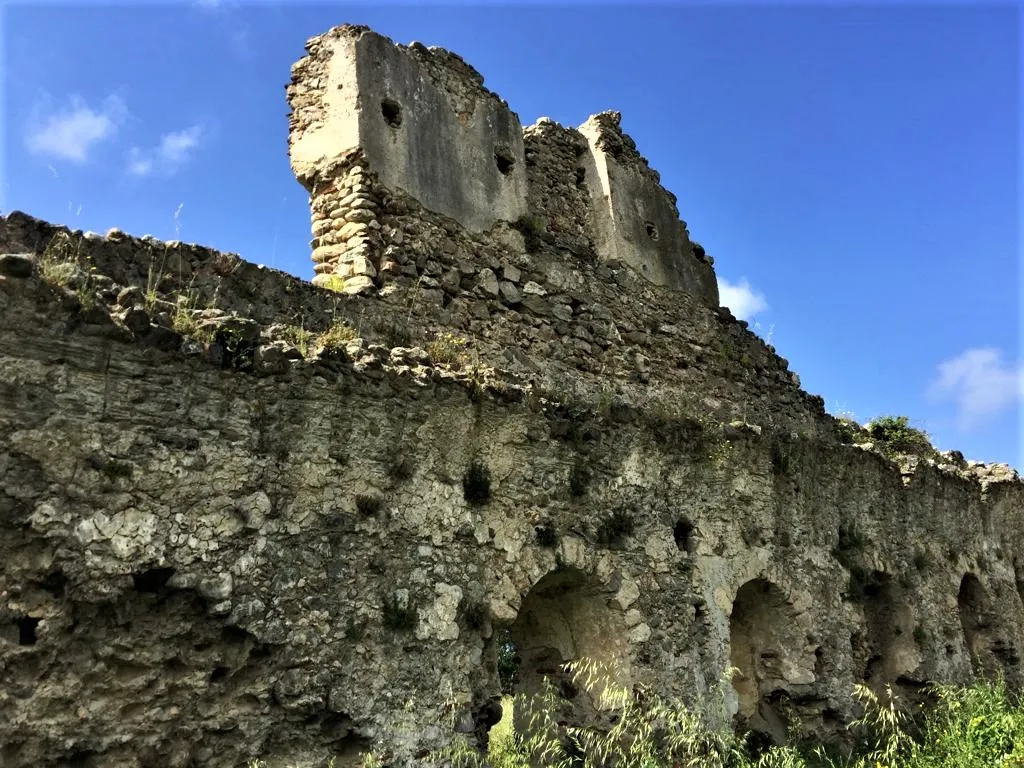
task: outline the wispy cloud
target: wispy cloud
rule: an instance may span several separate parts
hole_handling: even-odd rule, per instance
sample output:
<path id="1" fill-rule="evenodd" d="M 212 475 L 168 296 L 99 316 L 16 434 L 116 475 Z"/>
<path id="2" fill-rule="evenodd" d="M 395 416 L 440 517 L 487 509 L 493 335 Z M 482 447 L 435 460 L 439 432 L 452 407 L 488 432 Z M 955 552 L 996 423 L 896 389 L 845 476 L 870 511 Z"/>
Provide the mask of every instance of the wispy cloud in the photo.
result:
<path id="1" fill-rule="evenodd" d="M 126 169 L 129 174 L 137 176 L 146 176 L 156 172 L 170 176 L 186 163 L 190 157 L 201 145 L 204 131 L 199 124 L 186 129 L 165 134 L 156 146 L 146 149 L 135 146 L 129 150 Z"/>
<path id="2" fill-rule="evenodd" d="M 1004 362 L 1001 350 L 993 347 L 980 347 L 970 349 L 938 365 L 937 374 L 927 390 L 928 397 L 936 401 L 952 401 L 956 408 L 958 425 L 963 429 L 969 429 L 977 424 L 1010 408 L 1019 401 L 1024 400 L 1024 363 Z"/>
<path id="3" fill-rule="evenodd" d="M 729 308 L 734 316 L 742 320 L 748 320 L 756 314 L 767 309 L 768 305 L 764 295 L 752 288 L 746 278 L 742 278 L 737 284 L 733 284 L 719 275 L 718 282 L 720 301 L 721 305 Z"/>
<path id="4" fill-rule="evenodd" d="M 110 96 L 97 108 L 93 108 L 80 98 L 72 97 L 68 106 L 54 110 L 47 110 L 39 104 L 33 112 L 25 137 L 25 143 L 30 152 L 80 163 L 86 162 L 95 146 L 114 137 L 127 115 L 125 105 L 118 96 Z"/>

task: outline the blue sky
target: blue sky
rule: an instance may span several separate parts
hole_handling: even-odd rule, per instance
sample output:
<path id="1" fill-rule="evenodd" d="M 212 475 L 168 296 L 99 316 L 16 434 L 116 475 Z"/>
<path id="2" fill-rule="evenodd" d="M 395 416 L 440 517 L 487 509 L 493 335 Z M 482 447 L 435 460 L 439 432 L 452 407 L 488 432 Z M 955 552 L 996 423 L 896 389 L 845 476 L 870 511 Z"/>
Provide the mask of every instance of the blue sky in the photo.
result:
<path id="1" fill-rule="evenodd" d="M 167 4 L 51 4 L 37 1 L 3 10 L 2 206 L 100 233 L 112 227 L 206 244 L 310 278 L 308 199 L 288 168 L 285 84 L 307 38 L 343 22 L 365 23 L 396 40 L 449 47 L 475 66 L 528 125 L 542 115 L 575 126 L 602 109 L 620 109 L 626 129 L 674 193 L 692 234 L 715 258 L 724 301 L 788 358 L 808 391 L 824 396 L 828 410 L 864 421 L 881 414 L 906 414 L 943 449 L 957 448 L 971 458 L 1024 465 L 1024 362 L 1021 351 L 1021 11 L 1012 3 L 546 5 L 247 4 L 213 0 Z"/>

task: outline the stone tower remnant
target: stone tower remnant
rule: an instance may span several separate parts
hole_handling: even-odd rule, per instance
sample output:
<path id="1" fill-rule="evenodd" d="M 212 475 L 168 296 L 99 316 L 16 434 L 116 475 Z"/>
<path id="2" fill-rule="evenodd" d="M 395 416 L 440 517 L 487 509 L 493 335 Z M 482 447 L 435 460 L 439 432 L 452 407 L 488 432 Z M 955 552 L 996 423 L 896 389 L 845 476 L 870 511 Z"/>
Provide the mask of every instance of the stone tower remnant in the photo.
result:
<path id="1" fill-rule="evenodd" d="M 414 216 L 409 204 L 449 218 L 469 233 L 489 233 L 502 224 L 516 224 L 554 235 L 572 233 L 577 247 L 589 249 L 600 259 L 625 262 L 654 284 L 692 293 L 709 306 L 717 306 L 717 287 L 710 259 L 693 247 L 672 196 L 620 128 L 618 113 L 595 114 L 577 132 L 557 126 L 559 131 L 585 136 L 568 163 L 546 156 L 547 146 L 528 146 L 518 117 L 502 99 L 484 87 L 483 77 L 456 54 L 417 43 L 401 46 L 363 26 L 340 26 L 307 42 L 308 55 L 294 65 L 288 95 L 292 110 L 289 144 L 292 169 L 310 194 L 313 217 L 315 284 L 349 292 L 367 290 L 386 281 L 379 273 L 390 238 L 379 226 L 382 215 Z M 587 191 L 579 205 L 554 217 L 537 196 L 537 187 L 550 187 L 554 180 Z M 548 179 L 536 169 L 561 172 L 563 179 Z M 412 199 L 388 209 L 394 194 Z"/>

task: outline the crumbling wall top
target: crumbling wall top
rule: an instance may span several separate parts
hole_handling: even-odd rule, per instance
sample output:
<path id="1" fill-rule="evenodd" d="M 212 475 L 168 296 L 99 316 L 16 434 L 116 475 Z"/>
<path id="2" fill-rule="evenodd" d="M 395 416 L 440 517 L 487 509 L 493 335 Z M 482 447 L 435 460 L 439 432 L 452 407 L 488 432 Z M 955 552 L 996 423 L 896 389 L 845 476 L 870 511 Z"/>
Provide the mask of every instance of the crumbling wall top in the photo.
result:
<path id="1" fill-rule="evenodd" d="M 290 145 L 291 164 L 299 180 L 313 192 L 332 183 L 331 169 L 356 148 L 386 188 L 406 192 L 430 210 L 449 216 L 471 231 L 487 230 L 498 220 L 514 221 L 524 213 L 526 196 L 521 127 L 517 116 L 494 94 L 483 87 L 483 77 L 454 53 L 416 43 L 406 47 L 361 27 L 339 27 L 307 44 L 311 54 L 293 69 L 293 81 L 288 93 L 293 112 Z"/>
<path id="2" fill-rule="evenodd" d="M 621 130 L 621 113 L 610 111 L 591 116 L 579 129 L 589 142 L 596 178 L 591 186 L 595 235 L 598 252 L 604 259 L 617 259 L 629 264 L 651 282 L 693 294 L 710 306 L 719 306 L 717 284 L 711 262 L 701 250 L 695 250 L 676 206 L 677 198 L 660 184 L 660 176 L 637 150 L 634 140 Z"/>

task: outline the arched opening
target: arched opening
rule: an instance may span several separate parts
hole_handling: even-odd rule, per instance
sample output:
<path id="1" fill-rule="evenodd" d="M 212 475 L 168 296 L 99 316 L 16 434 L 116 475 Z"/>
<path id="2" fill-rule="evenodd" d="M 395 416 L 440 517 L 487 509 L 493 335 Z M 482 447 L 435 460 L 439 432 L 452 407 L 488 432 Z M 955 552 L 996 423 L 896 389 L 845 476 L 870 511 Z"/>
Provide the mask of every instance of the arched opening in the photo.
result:
<path id="1" fill-rule="evenodd" d="M 992 648 L 997 644 L 996 623 L 988 594 L 976 576 L 968 572 L 962 578 L 958 595 L 958 606 L 960 619 L 966 650 L 971 660 L 972 668 L 976 675 L 992 676 L 999 671 L 1000 667 Z"/>
<path id="2" fill-rule="evenodd" d="M 863 590 L 863 606 L 865 622 L 864 632 L 859 634 L 853 648 L 854 656 L 860 662 L 863 681 L 879 693 L 888 684 L 893 684 L 903 679 L 910 682 L 909 677 L 920 663 L 920 654 L 915 637 L 915 628 L 913 611 L 899 584 L 887 573 L 875 570 L 866 581 Z"/>
<path id="3" fill-rule="evenodd" d="M 780 744 L 786 741 L 790 723 L 785 710 L 795 686 L 804 686 L 815 681 L 815 667 L 822 662 L 815 654 L 815 648 L 810 648 L 796 611 L 786 595 L 779 587 L 764 579 L 754 579 L 742 585 L 736 595 L 730 620 L 730 662 L 736 670 L 732 682 L 739 701 L 734 723 L 738 730 L 754 732 L 754 741 Z"/>
<path id="4" fill-rule="evenodd" d="M 565 669 L 566 663 L 586 660 L 596 663 L 611 682 L 629 685 L 627 632 L 622 612 L 608 605 L 615 592 L 577 568 L 563 568 L 546 575 L 533 587 L 523 600 L 518 616 L 503 639 L 499 655 L 505 659 L 507 691 L 517 696 L 513 716 L 513 726 L 520 734 L 529 732 L 532 707 L 540 706 L 545 691 L 553 692 L 557 703 L 557 721 L 563 725 L 586 727 L 606 727 L 606 713 L 601 712 L 597 701 L 602 687 L 598 684 L 589 691 L 579 688 Z M 516 669 L 511 673 L 506 669 L 513 658 Z"/>

